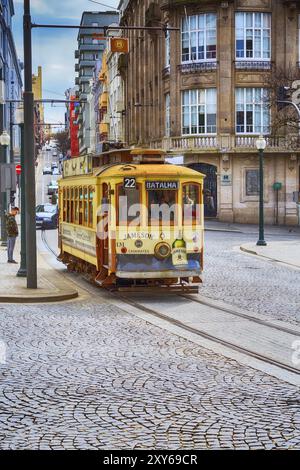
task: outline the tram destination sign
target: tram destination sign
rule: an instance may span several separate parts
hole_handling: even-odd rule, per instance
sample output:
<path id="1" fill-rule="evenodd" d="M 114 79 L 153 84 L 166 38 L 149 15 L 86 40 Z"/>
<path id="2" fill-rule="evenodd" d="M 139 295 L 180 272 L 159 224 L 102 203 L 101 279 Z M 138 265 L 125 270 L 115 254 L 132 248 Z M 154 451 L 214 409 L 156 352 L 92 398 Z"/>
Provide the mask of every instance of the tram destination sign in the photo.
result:
<path id="1" fill-rule="evenodd" d="M 146 190 L 150 191 L 151 190 L 175 190 L 179 189 L 179 182 L 177 181 L 146 181 Z"/>

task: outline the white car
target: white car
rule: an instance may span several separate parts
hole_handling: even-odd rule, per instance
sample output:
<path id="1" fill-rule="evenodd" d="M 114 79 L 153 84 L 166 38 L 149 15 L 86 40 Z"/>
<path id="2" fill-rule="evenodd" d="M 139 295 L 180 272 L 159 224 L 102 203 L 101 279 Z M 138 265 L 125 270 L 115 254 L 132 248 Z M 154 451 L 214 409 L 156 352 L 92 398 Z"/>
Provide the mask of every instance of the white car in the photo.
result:
<path id="1" fill-rule="evenodd" d="M 60 174 L 59 171 L 58 167 L 54 167 L 52 170 L 52 175 L 55 175 L 56 176 Z"/>
<path id="2" fill-rule="evenodd" d="M 52 170 L 50 165 L 46 165 L 43 169 L 43 175 L 48 174 L 52 174 Z"/>

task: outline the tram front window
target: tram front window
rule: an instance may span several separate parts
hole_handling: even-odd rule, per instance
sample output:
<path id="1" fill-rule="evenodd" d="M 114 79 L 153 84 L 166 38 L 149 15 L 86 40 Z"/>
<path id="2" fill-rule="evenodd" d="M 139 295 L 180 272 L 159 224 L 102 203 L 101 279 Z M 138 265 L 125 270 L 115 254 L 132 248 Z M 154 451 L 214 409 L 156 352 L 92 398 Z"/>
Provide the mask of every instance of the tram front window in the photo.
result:
<path id="1" fill-rule="evenodd" d="M 140 204 L 141 198 L 139 185 L 133 189 L 127 189 L 122 186 L 124 185 L 119 185 L 118 190 L 118 221 L 119 225 L 126 225 L 130 223 L 136 223 L 136 227 L 140 225 L 141 209 Z"/>
<path id="2" fill-rule="evenodd" d="M 177 190 L 152 190 L 148 192 L 148 212 L 149 224 L 152 225 L 164 224 L 165 225 L 173 225 L 176 218 L 176 208 Z"/>

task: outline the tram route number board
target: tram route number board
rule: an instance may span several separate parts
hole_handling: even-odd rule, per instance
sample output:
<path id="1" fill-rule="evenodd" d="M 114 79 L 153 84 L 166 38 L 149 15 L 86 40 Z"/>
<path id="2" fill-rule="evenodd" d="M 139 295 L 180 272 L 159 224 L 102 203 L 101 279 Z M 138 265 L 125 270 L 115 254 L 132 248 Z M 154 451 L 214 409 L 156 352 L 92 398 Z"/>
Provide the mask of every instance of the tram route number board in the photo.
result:
<path id="1" fill-rule="evenodd" d="M 123 185 L 124 189 L 136 189 L 136 179 L 134 178 L 127 177 L 125 178 L 124 179 Z"/>
<path id="2" fill-rule="evenodd" d="M 177 181 L 146 181 L 146 190 L 150 191 L 153 190 L 175 190 L 179 189 L 179 182 Z"/>

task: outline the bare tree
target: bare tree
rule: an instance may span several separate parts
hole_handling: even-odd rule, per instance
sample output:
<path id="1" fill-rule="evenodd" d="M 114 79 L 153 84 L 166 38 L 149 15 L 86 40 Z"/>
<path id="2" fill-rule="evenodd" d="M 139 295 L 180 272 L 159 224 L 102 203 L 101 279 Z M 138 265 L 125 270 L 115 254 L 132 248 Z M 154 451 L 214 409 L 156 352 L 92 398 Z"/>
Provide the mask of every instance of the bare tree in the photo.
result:
<path id="1" fill-rule="evenodd" d="M 276 136 L 287 134 L 292 134 L 299 133 L 299 116 L 293 105 L 280 107 L 277 102 L 278 98 L 278 92 L 281 87 L 288 87 L 292 91 L 293 82 L 300 79 L 300 69 L 296 66 L 289 64 L 289 66 L 284 68 L 279 66 L 272 68 L 271 72 L 265 75 L 265 85 L 269 90 L 268 101 L 272 111 L 271 135 Z M 289 101 L 293 98 L 286 98 Z"/>
<path id="2" fill-rule="evenodd" d="M 53 139 L 58 141 L 58 146 L 61 152 L 65 155 L 67 154 L 67 153 L 70 148 L 70 140 L 68 131 L 62 131 L 60 132 L 54 133 L 52 136 Z"/>

